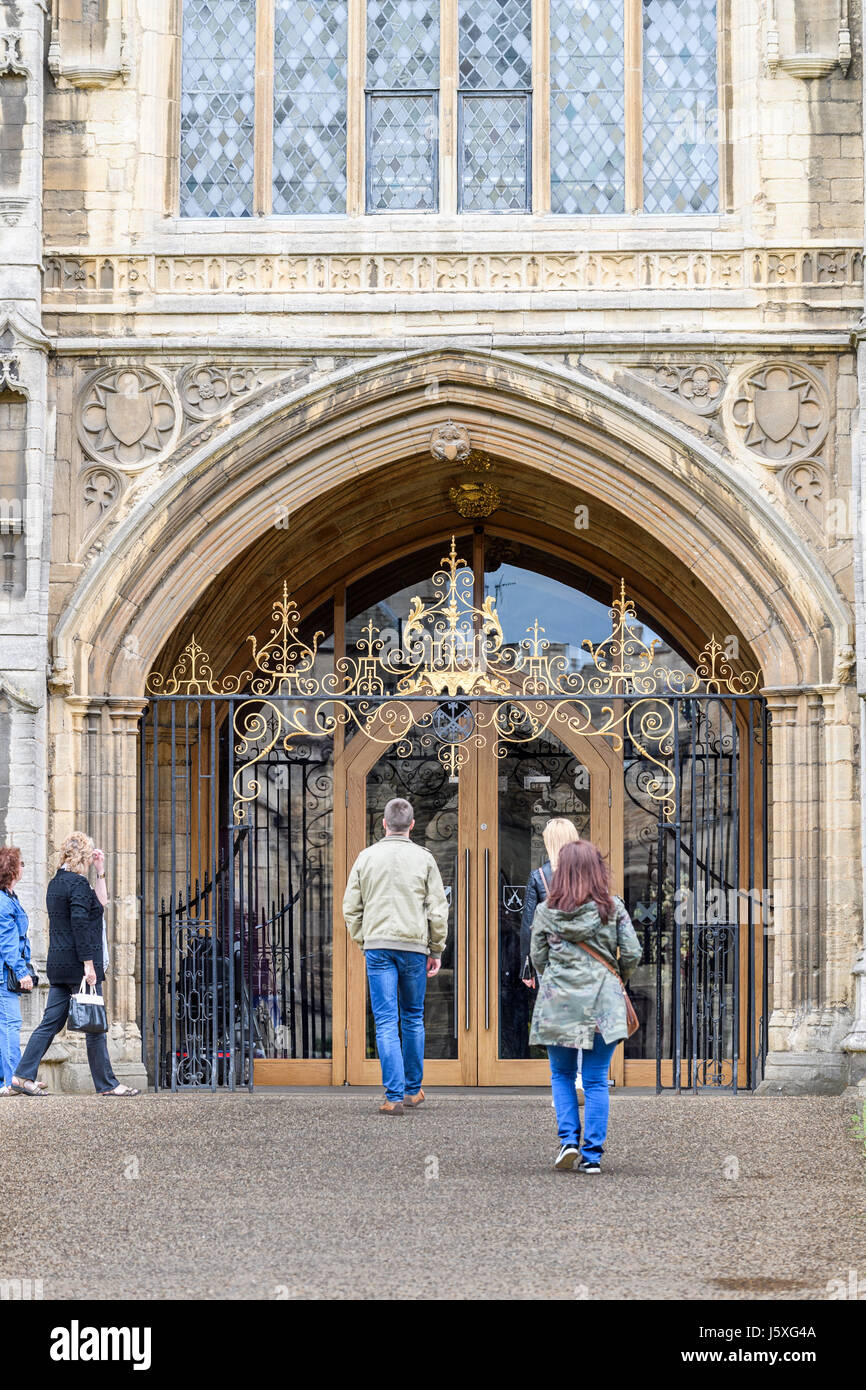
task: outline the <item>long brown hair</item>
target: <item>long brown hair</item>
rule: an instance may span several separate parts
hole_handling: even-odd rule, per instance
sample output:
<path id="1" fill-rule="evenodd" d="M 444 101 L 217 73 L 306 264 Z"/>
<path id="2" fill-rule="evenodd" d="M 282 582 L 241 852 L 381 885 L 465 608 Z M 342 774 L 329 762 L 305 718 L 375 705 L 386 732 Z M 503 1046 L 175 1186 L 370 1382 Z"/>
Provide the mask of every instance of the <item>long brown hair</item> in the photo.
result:
<path id="1" fill-rule="evenodd" d="M 21 869 L 21 854 L 19 848 L 10 846 L 0 849 L 0 889 L 10 890 Z"/>
<path id="2" fill-rule="evenodd" d="M 546 905 L 567 913 L 573 913 L 590 900 L 594 901 L 602 921 L 606 923 L 614 914 L 614 904 L 610 889 L 608 868 L 597 846 L 586 839 L 563 845 L 560 851 L 557 867 L 553 875 Z"/>

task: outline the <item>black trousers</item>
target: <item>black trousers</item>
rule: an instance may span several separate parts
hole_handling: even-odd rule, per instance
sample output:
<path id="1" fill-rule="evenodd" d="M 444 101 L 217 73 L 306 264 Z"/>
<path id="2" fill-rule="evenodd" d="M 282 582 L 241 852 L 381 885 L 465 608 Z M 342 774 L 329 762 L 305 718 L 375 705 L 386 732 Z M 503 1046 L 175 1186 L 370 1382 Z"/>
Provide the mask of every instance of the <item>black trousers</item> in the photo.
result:
<path id="1" fill-rule="evenodd" d="M 32 1033 L 15 1073 L 21 1080 L 35 1080 L 41 1060 L 55 1037 L 65 1025 L 69 1010 L 71 996 L 78 990 L 78 986 L 51 983 L 46 1008 L 40 1023 Z M 112 1090 L 119 1084 L 112 1070 L 107 1045 L 107 1034 L 85 1034 L 88 1061 L 95 1088 L 99 1092 Z"/>

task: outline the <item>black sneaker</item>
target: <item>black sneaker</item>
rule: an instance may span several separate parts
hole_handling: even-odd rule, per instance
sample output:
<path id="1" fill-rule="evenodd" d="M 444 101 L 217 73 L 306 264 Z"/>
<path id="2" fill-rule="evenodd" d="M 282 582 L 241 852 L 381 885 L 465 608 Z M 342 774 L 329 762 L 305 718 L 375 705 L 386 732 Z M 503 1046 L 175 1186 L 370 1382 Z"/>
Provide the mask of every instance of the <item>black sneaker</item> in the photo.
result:
<path id="1" fill-rule="evenodd" d="M 601 1167 L 599 1162 L 595 1160 L 590 1160 L 582 1159 L 578 1166 L 578 1171 L 584 1173 L 597 1174 L 601 1174 Z"/>
<path id="2" fill-rule="evenodd" d="M 579 1157 L 579 1151 L 575 1144 L 562 1144 L 554 1165 L 556 1169 L 565 1170 L 569 1170 L 573 1168 L 575 1163 Z"/>

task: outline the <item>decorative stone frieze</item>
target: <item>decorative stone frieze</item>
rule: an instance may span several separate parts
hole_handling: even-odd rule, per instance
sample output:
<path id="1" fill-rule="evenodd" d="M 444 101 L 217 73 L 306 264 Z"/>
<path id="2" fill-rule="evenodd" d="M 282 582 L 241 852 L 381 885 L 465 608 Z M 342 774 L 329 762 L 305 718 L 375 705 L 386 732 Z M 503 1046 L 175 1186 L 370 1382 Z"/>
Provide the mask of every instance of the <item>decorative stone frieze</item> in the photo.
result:
<path id="1" fill-rule="evenodd" d="M 180 397 L 186 416 L 193 421 L 206 421 L 232 407 L 240 396 L 248 395 L 262 383 L 259 375 L 251 368 L 208 365 L 195 365 L 184 370 L 181 374 L 178 382 Z"/>
<path id="2" fill-rule="evenodd" d="M 9 29 L 0 32 L 0 78 L 11 76 L 29 76 L 30 71 L 23 57 L 23 37 L 21 31 Z"/>
<path id="3" fill-rule="evenodd" d="M 20 360 L 16 352 L 0 352 L 0 390 L 11 390 L 17 392 L 21 390 L 20 379 Z"/>
<path id="4" fill-rule="evenodd" d="M 96 373 L 85 386 L 78 404 L 76 425 L 79 441 L 88 455 L 95 460 L 113 464 L 128 472 L 136 472 L 154 462 L 167 451 L 174 439 L 179 422 L 179 412 L 168 383 L 151 369 L 137 366 L 125 366 Z"/>
<path id="5" fill-rule="evenodd" d="M 789 466 L 782 475 L 782 483 L 787 495 L 805 511 L 809 517 L 819 525 L 823 523 L 828 486 L 826 471 L 820 463 L 812 459 L 799 462 Z"/>
<path id="6" fill-rule="evenodd" d="M 44 287 L 47 300 L 100 295 L 115 301 L 133 296 L 139 308 L 153 303 L 156 295 L 198 296 L 219 294 L 402 293 L 478 293 L 545 290 L 693 292 L 697 290 L 794 289 L 824 298 L 828 289 L 856 289 L 863 283 L 863 253 L 860 247 L 811 247 L 786 250 L 749 249 L 733 251 L 650 251 L 514 254 L 242 255 L 82 255 L 46 250 Z"/>
<path id="7" fill-rule="evenodd" d="M 688 365 L 682 365 L 667 363 L 658 365 L 651 371 L 642 373 L 659 389 L 676 397 L 689 408 L 702 415 L 714 414 L 720 407 L 726 386 L 727 376 L 725 369 L 715 364 L 702 362 Z"/>
<path id="8" fill-rule="evenodd" d="M 469 457 L 472 448 L 468 429 L 463 426 L 449 420 L 433 428 L 430 438 L 430 453 L 437 461 L 450 463 L 465 462 Z"/>
<path id="9" fill-rule="evenodd" d="M 81 476 L 81 493 L 83 512 L 83 532 L 88 535 L 102 521 L 118 500 L 121 494 L 123 485 L 120 475 L 112 469 L 104 466 L 87 469 Z"/>
<path id="10" fill-rule="evenodd" d="M 2 197 L 0 201 L 0 221 L 9 228 L 17 225 L 28 205 L 28 199 L 24 197 Z"/>
<path id="11" fill-rule="evenodd" d="M 814 454 L 826 436 L 830 421 L 829 399 L 823 382 L 816 372 L 797 362 L 777 360 L 763 363 L 744 372 L 729 397 L 726 412 L 729 437 L 748 455 L 775 469 Z"/>

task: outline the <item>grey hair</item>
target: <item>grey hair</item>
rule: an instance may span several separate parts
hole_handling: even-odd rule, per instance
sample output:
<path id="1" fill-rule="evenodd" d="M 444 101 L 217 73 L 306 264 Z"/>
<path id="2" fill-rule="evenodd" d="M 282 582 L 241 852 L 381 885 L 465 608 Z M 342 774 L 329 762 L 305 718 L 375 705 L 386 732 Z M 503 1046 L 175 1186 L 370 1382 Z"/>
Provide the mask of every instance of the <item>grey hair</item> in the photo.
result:
<path id="1" fill-rule="evenodd" d="M 414 819 L 414 813 L 412 805 L 407 799 L 397 797 L 389 800 L 384 809 L 384 819 L 386 827 L 389 831 L 397 833 L 406 833 Z"/>

